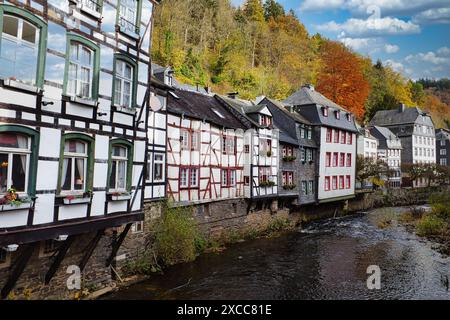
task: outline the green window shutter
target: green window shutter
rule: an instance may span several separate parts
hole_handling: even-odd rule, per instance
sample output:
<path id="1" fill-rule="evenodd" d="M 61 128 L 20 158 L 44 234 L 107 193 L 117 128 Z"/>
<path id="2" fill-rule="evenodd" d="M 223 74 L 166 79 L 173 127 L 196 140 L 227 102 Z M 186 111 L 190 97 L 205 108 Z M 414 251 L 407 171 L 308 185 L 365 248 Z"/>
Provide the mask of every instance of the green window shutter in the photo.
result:
<path id="1" fill-rule="evenodd" d="M 36 86 L 43 89 L 44 80 L 45 68 L 47 41 L 48 28 L 46 22 L 41 19 L 30 12 L 26 10 L 14 6 L 8 5 L 0 5 L 0 50 L 1 48 L 1 39 L 3 24 L 3 18 L 4 14 L 10 14 L 21 18 L 28 21 L 35 26 L 40 30 L 39 37 L 39 44 L 36 77 Z"/>
<path id="2" fill-rule="evenodd" d="M 61 187 L 63 167 L 64 157 L 64 148 L 66 140 L 81 140 L 87 143 L 88 147 L 88 156 L 86 172 L 87 172 L 86 186 L 86 190 L 84 192 L 92 190 L 93 184 L 93 177 L 95 160 L 95 156 L 94 152 L 95 148 L 95 139 L 92 137 L 84 134 L 78 133 L 68 133 L 62 135 L 61 139 L 60 152 L 60 156 L 58 176 L 57 194 L 61 194 Z"/>
<path id="3" fill-rule="evenodd" d="M 79 35 L 72 33 L 67 33 L 66 54 L 65 69 L 64 73 L 63 92 L 64 95 L 67 95 L 68 77 L 69 66 L 70 56 L 70 46 L 72 42 L 77 42 L 91 49 L 94 53 L 94 67 L 92 77 L 92 100 L 96 101 L 98 99 L 99 85 L 100 58 L 100 47 L 96 44 L 85 38 Z"/>
<path id="4" fill-rule="evenodd" d="M 33 129 L 24 126 L 16 125 L 0 125 L 0 132 L 9 132 L 20 133 L 30 137 L 31 139 L 31 148 L 30 163 L 28 175 L 28 188 L 27 192 L 29 196 L 34 196 L 36 189 L 36 184 L 37 170 L 39 150 L 39 132 Z"/>

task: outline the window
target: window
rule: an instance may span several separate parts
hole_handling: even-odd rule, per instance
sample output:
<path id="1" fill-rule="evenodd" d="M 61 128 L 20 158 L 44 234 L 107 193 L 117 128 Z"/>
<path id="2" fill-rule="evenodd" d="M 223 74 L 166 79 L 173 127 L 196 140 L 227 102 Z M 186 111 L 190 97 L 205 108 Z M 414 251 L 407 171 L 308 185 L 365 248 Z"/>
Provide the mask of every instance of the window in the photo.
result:
<path id="1" fill-rule="evenodd" d="M 272 118 L 269 116 L 265 115 L 261 115 L 259 116 L 260 118 L 260 124 L 264 126 L 271 126 L 272 122 Z"/>
<path id="2" fill-rule="evenodd" d="M 441 159 L 440 160 L 440 165 L 445 166 L 447 165 L 447 159 L 443 158 Z"/>
<path id="3" fill-rule="evenodd" d="M 127 147 L 120 145 L 112 145 L 111 163 L 110 174 L 109 186 L 110 190 L 126 190 L 128 158 L 128 151 Z"/>
<path id="4" fill-rule="evenodd" d="M 324 117 L 328 117 L 328 107 L 323 107 L 322 109 L 323 115 Z"/>
<path id="5" fill-rule="evenodd" d="M 224 187 L 228 187 L 235 186 L 236 182 L 236 170 L 224 169 L 222 171 L 222 186 Z"/>
<path id="6" fill-rule="evenodd" d="M 340 119 L 340 112 L 341 111 L 337 110 L 336 109 L 335 114 L 336 119 Z"/>
<path id="7" fill-rule="evenodd" d="M 447 140 L 444 139 L 440 140 L 440 144 L 441 146 L 445 146 L 446 145 L 446 141 Z"/>
<path id="8" fill-rule="evenodd" d="M 181 188 L 185 188 L 194 187 L 192 188 L 198 187 L 198 169 L 193 167 L 189 168 L 188 167 L 184 167 L 179 170 L 181 170 L 180 175 L 180 186 Z"/>
<path id="9" fill-rule="evenodd" d="M 325 191 L 329 191 L 330 189 L 330 177 L 325 177 L 324 189 Z"/>
<path id="10" fill-rule="evenodd" d="M 346 178 L 346 188 L 349 189 L 350 189 L 351 184 L 351 180 L 350 175 L 347 175 Z"/>
<path id="11" fill-rule="evenodd" d="M 414 149 L 414 155 L 417 156 L 418 156 L 418 149 L 416 146 Z"/>
<path id="12" fill-rule="evenodd" d="M 314 161 L 313 160 L 313 152 L 312 150 L 308 148 L 307 150 L 306 148 L 306 157 L 308 162 Z"/>
<path id="13" fill-rule="evenodd" d="M 132 224 L 131 228 L 131 232 L 134 234 L 141 233 L 144 231 L 144 221 L 140 221 Z"/>
<path id="14" fill-rule="evenodd" d="M 352 133 L 348 133 L 347 138 L 347 144 L 352 145 L 353 139 L 353 135 Z"/>
<path id="15" fill-rule="evenodd" d="M 264 182 L 268 182 L 270 177 L 271 173 L 270 167 L 260 167 L 259 170 L 259 183 Z"/>
<path id="16" fill-rule="evenodd" d="M 308 181 L 308 192 L 309 194 L 313 194 L 314 192 L 314 182 L 315 181 L 312 180 Z"/>
<path id="17" fill-rule="evenodd" d="M 102 0 L 99 1 L 101 2 L 97 2 L 96 0 L 70 0 L 79 3 L 81 7 L 81 10 L 86 11 L 86 13 L 97 16 L 97 14 L 101 14 L 102 10 Z"/>
<path id="18" fill-rule="evenodd" d="M 352 154 L 348 153 L 347 152 L 346 161 L 346 165 L 347 167 L 351 167 L 352 165 Z"/>
<path id="19" fill-rule="evenodd" d="M 301 161 L 304 162 L 305 162 L 306 156 L 306 152 L 304 148 L 302 148 L 300 153 L 301 157 Z"/>
<path id="20" fill-rule="evenodd" d="M 350 122 L 352 119 L 352 117 L 350 113 L 347 113 L 346 116 L 348 121 Z"/>
<path id="21" fill-rule="evenodd" d="M 248 176 L 244 176 L 244 184 L 245 186 L 249 186 L 250 184 L 250 177 Z"/>
<path id="22" fill-rule="evenodd" d="M 307 132 L 307 137 L 310 141 L 312 138 L 312 128 L 308 127 Z"/>
<path id="23" fill-rule="evenodd" d="M 114 76 L 114 83 L 113 87 L 114 92 L 113 101 L 113 105 L 128 108 L 134 108 L 136 104 L 135 98 L 136 94 L 137 82 L 137 64 L 133 60 L 126 56 L 118 54 L 115 55 Z"/>
<path id="24" fill-rule="evenodd" d="M 141 0 L 119 0 L 119 8 L 117 16 L 117 24 L 119 27 L 121 32 L 128 34 L 135 35 L 139 34 L 140 15 L 141 5 Z"/>
<path id="25" fill-rule="evenodd" d="M 339 136 L 340 136 L 339 134 L 339 130 L 335 130 L 334 135 L 334 143 L 339 143 Z"/>
<path id="26" fill-rule="evenodd" d="M 337 167 L 338 165 L 338 153 L 336 152 L 334 153 L 333 154 L 333 167 Z"/>
<path id="27" fill-rule="evenodd" d="M 326 138 L 326 142 L 331 143 L 332 139 L 332 129 L 328 128 L 327 129 Z"/>
<path id="28" fill-rule="evenodd" d="M 344 167 L 345 165 L 345 153 L 340 153 L 340 158 L 339 165 L 340 167 Z"/>
<path id="29" fill-rule="evenodd" d="M 247 143 L 244 147 L 244 152 L 247 154 L 251 153 L 250 152 L 250 147 Z"/>
<path id="30" fill-rule="evenodd" d="M 69 34 L 67 41 L 66 66 L 65 72 L 64 93 L 69 96 L 90 100 L 96 100 L 98 95 L 99 53 L 99 47 L 93 43 L 77 35 Z"/>
<path id="31" fill-rule="evenodd" d="M 286 171 L 282 172 L 282 181 L 283 185 L 292 185 L 294 180 L 294 173 L 291 171 Z"/>
<path id="32" fill-rule="evenodd" d="M 440 155 L 446 155 L 446 149 L 440 149 Z"/>
<path id="33" fill-rule="evenodd" d="M 300 130 L 300 135 L 302 139 L 305 139 L 306 137 L 305 128 L 302 127 Z"/>
<path id="34" fill-rule="evenodd" d="M 302 192 L 305 196 L 306 195 L 308 194 L 307 181 L 303 181 L 301 182 L 302 188 Z"/>
<path id="35" fill-rule="evenodd" d="M 235 137 L 229 136 L 223 136 L 222 139 L 222 153 L 225 154 L 232 155 L 236 153 L 235 144 Z"/>
<path id="36" fill-rule="evenodd" d="M 68 134 L 62 137 L 62 149 L 59 180 L 59 190 L 63 193 L 83 192 L 90 188 L 92 184 L 92 175 L 90 171 L 93 167 L 92 144 L 93 138 L 80 134 Z"/>
<path id="37" fill-rule="evenodd" d="M 264 154 L 269 153 L 267 152 L 271 151 L 271 147 L 272 141 L 269 139 L 260 139 L 260 151 Z"/>
<path id="38" fill-rule="evenodd" d="M 164 161 L 165 155 L 163 154 L 154 154 L 154 162 L 153 167 L 154 165 L 153 176 L 153 180 L 156 182 L 160 182 L 164 181 Z"/>
<path id="39" fill-rule="evenodd" d="M 332 179 L 332 186 L 333 190 L 336 190 L 338 188 L 337 181 L 337 176 L 333 176 Z"/>
<path id="40" fill-rule="evenodd" d="M 2 5 L 0 8 L 0 22 L 3 22 L 0 26 L 0 77 L 6 79 L 17 81 L 33 86 L 42 87 L 44 79 L 45 51 L 46 50 L 47 26 L 43 21 L 27 11 L 12 6 Z"/>
<path id="41" fill-rule="evenodd" d="M 181 129 L 180 135 L 181 149 L 184 150 L 189 150 L 193 151 L 195 150 L 199 150 L 199 133 L 185 129 Z"/>
<path id="42" fill-rule="evenodd" d="M 345 131 L 341 131 L 341 144 L 346 144 L 346 133 Z"/>
<path id="43" fill-rule="evenodd" d="M 344 189 L 344 176 L 339 176 L 339 189 Z"/>
<path id="44" fill-rule="evenodd" d="M 330 152 L 326 152 L 325 166 L 327 167 L 331 167 L 331 154 Z"/>
<path id="45" fill-rule="evenodd" d="M 18 192 L 27 192 L 28 188 L 29 172 L 29 167 L 31 151 L 31 141 L 30 137 L 12 132 L 0 132 L 0 180 L 1 192 L 6 192 L 9 188 L 13 188 Z"/>

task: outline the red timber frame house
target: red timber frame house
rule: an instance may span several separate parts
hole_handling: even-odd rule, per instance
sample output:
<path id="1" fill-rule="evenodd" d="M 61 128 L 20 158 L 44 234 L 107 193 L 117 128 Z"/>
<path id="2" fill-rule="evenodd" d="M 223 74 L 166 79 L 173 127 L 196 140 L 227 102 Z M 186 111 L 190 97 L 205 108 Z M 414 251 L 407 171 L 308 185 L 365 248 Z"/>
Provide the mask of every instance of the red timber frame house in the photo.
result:
<path id="1" fill-rule="evenodd" d="M 75 263 L 81 270 L 93 268 L 88 263 L 101 238 L 108 234 L 116 235 L 112 244 L 104 254 L 106 268 L 113 265 L 118 250 L 132 225 L 144 219 L 143 207 L 147 136 L 147 121 L 150 104 L 150 54 L 152 10 L 159 1 L 149 0 L 123 1 L 93 0 L 88 7 L 83 0 L 69 0 L 63 5 L 58 1 L 37 0 L 24 2 L 12 0 L 7 3 L 0 0 L 0 156 L 2 163 L 0 182 L 2 195 L 0 209 L 0 248 L 1 252 L 0 274 L 1 298 L 7 297 L 28 265 L 39 257 L 45 284 L 49 284 L 61 265 L 70 247 L 81 246 L 81 257 Z M 15 50 L 14 54 L 2 54 L 7 50 Z M 101 19 L 109 14 L 113 19 Z M 122 17 L 123 12 L 133 13 Z"/>
<path id="2" fill-rule="evenodd" d="M 176 205 L 184 205 L 239 198 L 244 197 L 244 179 L 243 175 L 244 163 L 244 127 L 240 121 L 224 107 L 210 94 L 178 89 L 175 89 L 169 93 L 168 103 L 167 176 L 167 198 Z"/>

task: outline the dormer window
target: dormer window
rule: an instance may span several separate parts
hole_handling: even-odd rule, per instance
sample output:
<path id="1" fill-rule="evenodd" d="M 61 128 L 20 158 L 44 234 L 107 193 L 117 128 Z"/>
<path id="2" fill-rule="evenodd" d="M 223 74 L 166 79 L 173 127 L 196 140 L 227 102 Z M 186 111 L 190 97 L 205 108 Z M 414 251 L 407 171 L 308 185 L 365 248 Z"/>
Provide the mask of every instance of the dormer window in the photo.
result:
<path id="1" fill-rule="evenodd" d="M 328 117 L 328 107 L 322 107 L 323 116 L 326 117 Z"/>
<path id="2" fill-rule="evenodd" d="M 341 111 L 337 110 L 333 113 L 335 113 L 336 120 L 337 118 L 339 121 L 340 117 L 340 112 Z"/>
<path id="3" fill-rule="evenodd" d="M 352 114 L 348 113 L 346 115 L 348 121 L 350 122 L 351 120 L 351 115 Z"/>
<path id="4" fill-rule="evenodd" d="M 270 116 L 264 115 L 260 115 L 260 124 L 263 126 L 271 126 L 272 124 L 272 118 Z"/>

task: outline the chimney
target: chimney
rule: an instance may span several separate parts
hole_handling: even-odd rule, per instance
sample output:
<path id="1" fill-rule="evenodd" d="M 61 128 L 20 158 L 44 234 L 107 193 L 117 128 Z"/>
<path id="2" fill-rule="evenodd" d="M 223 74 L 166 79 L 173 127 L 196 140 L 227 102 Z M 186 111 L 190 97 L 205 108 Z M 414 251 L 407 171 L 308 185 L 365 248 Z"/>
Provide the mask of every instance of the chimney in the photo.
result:
<path id="1" fill-rule="evenodd" d="M 306 88 L 312 91 L 316 90 L 315 89 L 313 85 L 311 84 L 306 84 L 301 87 Z"/>
<path id="2" fill-rule="evenodd" d="M 227 96 L 232 99 L 236 99 L 236 97 L 237 97 L 239 93 L 237 92 L 230 92 L 232 93 L 227 93 Z"/>
<path id="3" fill-rule="evenodd" d="M 401 103 L 399 107 L 399 112 L 404 112 L 406 107 L 405 104 Z"/>

